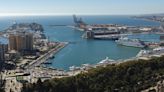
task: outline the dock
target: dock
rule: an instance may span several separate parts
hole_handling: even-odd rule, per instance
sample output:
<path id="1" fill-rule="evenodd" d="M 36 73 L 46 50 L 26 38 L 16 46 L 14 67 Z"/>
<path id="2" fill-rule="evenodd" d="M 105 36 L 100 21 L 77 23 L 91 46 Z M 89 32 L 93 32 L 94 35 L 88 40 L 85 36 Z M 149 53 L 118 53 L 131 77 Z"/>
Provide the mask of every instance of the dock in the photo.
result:
<path id="1" fill-rule="evenodd" d="M 44 63 L 49 59 L 50 55 L 55 54 L 63 48 L 69 43 L 66 42 L 62 42 L 64 43 L 61 43 L 56 47 L 52 49 L 45 54 L 41 56 L 36 60 L 35 60 L 30 63 L 29 64 L 29 65 L 24 68 L 33 68 L 37 66 L 39 66 L 43 63 Z"/>

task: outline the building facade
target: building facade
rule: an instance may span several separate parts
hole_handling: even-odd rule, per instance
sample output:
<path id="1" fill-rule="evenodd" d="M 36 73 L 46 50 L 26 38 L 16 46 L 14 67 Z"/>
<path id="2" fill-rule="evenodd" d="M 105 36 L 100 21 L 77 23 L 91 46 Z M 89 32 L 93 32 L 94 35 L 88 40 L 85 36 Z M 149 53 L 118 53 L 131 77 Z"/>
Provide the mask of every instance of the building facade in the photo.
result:
<path id="1" fill-rule="evenodd" d="M 28 51 L 33 50 L 33 34 L 31 33 L 27 33 L 23 32 L 23 33 L 10 34 L 9 37 L 9 48 L 10 50 L 14 50 L 20 52 L 24 51 L 25 50 L 30 50 Z"/>
<path id="2" fill-rule="evenodd" d="M 0 63 L 5 62 L 5 54 L 8 50 L 8 46 L 9 45 L 0 43 Z"/>
<path id="3" fill-rule="evenodd" d="M 5 62 L 5 53 L 9 52 L 8 51 L 8 39 L 1 37 L 0 38 L 0 63 Z"/>

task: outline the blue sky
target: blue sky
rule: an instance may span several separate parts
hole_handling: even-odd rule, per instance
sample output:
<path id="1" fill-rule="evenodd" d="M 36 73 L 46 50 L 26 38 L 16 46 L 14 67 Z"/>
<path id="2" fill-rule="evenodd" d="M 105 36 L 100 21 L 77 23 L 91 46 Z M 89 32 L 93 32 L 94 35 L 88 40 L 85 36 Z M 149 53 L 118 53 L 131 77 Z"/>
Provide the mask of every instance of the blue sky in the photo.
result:
<path id="1" fill-rule="evenodd" d="M 164 6 L 164 0 L 1 0 L 0 3 L 0 15 L 53 15 L 78 14 L 82 14 L 86 15 L 90 14 L 92 15 L 96 14 L 103 15 L 118 15 L 137 14 L 143 14 L 160 13 L 164 13 L 164 9 L 163 4 Z"/>

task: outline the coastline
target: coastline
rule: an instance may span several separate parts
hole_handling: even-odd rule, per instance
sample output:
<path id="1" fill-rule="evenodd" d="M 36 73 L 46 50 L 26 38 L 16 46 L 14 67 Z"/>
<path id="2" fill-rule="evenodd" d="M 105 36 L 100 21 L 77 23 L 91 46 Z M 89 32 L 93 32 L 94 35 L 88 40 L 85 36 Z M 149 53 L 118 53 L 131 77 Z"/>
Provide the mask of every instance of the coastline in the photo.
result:
<path id="1" fill-rule="evenodd" d="M 120 60 L 113 62 L 112 62 L 101 64 L 96 63 L 98 64 L 89 65 L 91 64 L 87 65 L 81 64 L 80 68 L 79 69 L 79 70 L 68 71 L 62 70 L 62 71 L 58 69 L 55 69 L 47 67 L 43 67 L 41 64 L 45 63 L 52 53 L 54 55 L 67 45 L 70 42 L 60 42 L 59 45 L 54 48 L 51 49 L 47 51 L 48 52 L 40 56 L 39 57 L 39 58 L 35 60 L 32 60 L 32 62 L 28 62 L 29 66 L 28 64 L 23 71 L 24 74 L 29 72 L 30 76 L 23 76 L 24 78 L 28 80 L 28 82 L 32 82 L 32 83 L 37 81 L 37 79 L 41 78 L 42 80 L 54 78 L 61 78 L 65 77 L 74 76 L 79 74 L 83 72 L 87 72 L 89 69 L 94 68 L 100 67 L 104 67 L 110 64 L 121 64 L 128 61 L 135 60 L 136 60 L 136 58 L 132 58 L 124 60 Z M 20 76 L 22 75 L 18 75 L 16 72 L 18 71 L 18 69 L 13 71 L 17 74 L 13 74 L 15 75 L 14 77 Z M 70 28 L 72 27 L 68 26 L 66 27 L 70 27 Z M 73 26 L 72 28 L 74 29 Z M 25 78 L 28 77 L 30 78 Z M 81 29 L 80 31 L 82 31 Z"/>

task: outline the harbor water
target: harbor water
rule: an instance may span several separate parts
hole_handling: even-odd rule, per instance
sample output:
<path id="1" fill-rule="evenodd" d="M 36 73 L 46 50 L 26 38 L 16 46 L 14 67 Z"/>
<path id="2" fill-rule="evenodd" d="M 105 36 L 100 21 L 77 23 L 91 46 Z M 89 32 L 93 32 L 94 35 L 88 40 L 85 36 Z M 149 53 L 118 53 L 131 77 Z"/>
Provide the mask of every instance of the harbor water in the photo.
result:
<path id="1" fill-rule="evenodd" d="M 66 26 L 51 26 L 54 25 L 74 25 L 73 21 L 72 16 L 33 16 L 27 17 L 29 16 L 15 17 L 0 17 L 0 30 L 3 30 L 11 25 L 15 21 L 19 23 L 25 23 L 36 22 L 42 24 L 45 30 L 45 34 L 49 37 L 49 39 L 53 41 L 69 42 L 71 43 L 64 48 L 59 52 L 60 53 L 55 54 L 55 58 L 48 61 L 53 63 L 53 64 L 46 66 L 61 69 L 68 70 L 71 65 L 79 66 L 82 64 L 95 64 L 99 62 L 107 57 L 114 60 L 131 58 L 131 57 L 135 57 L 136 55 L 140 50 L 140 48 L 136 48 L 123 46 L 117 45 L 114 41 L 110 41 L 106 40 L 105 41 L 101 40 L 90 40 L 84 39 L 81 37 L 83 33 L 83 32 L 76 30 Z M 142 20 L 130 18 L 129 16 L 79 16 L 82 17 L 85 22 L 89 24 L 118 24 L 132 26 L 159 26 L 159 23 L 155 22 Z M 159 35 L 153 34 L 141 34 L 143 35 L 139 35 L 129 36 L 132 38 L 140 38 L 141 40 L 150 41 L 158 41 L 159 39 Z"/>

